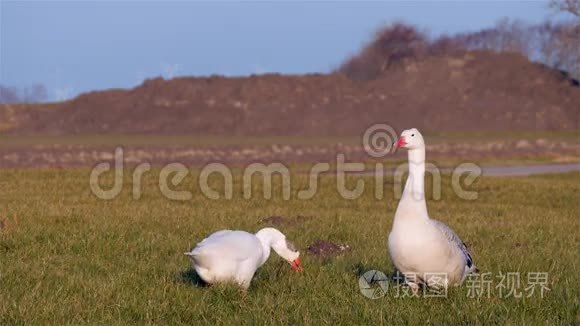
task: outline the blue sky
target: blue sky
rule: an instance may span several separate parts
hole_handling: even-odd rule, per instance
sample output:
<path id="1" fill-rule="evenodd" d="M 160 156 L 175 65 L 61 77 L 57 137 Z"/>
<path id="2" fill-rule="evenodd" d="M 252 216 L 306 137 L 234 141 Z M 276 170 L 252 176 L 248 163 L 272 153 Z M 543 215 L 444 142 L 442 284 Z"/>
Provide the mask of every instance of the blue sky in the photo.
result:
<path id="1" fill-rule="evenodd" d="M 325 72 L 332 70 L 346 57 L 356 52 L 380 25 L 399 20 L 415 24 L 434 35 L 474 30 L 491 26 L 503 16 L 537 23 L 555 15 L 545 1 L 460 1 L 396 2 L 392 1 L 372 2 L 296 2 L 270 1 L 265 2 L 135 1 L 58 1 L 12 1 L 0 0 L 0 84 L 22 87 L 37 83 L 45 83 L 52 99 L 67 97 L 89 90 L 122 87 L 133 87 L 146 78 L 154 76 L 208 75 L 212 74 L 235 75 L 270 72 L 294 73 Z"/>

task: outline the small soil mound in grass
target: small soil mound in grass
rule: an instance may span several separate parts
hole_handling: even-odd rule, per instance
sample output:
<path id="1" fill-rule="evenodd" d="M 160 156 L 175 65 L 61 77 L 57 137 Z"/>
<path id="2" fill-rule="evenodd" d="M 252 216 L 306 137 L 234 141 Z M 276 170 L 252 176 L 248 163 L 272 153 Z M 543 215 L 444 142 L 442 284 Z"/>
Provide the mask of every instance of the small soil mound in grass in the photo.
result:
<path id="1" fill-rule="evenodd" d="M 291 225 L 304 223 L 305 222 L 310 219 L 310 217 L 302 216 L 297 216 L 292 218 L 290 217 L 286 217 L 274 215 L 275 216 L 266 217 L 261 219 L 261 223 L 265 224 L 269 224 L 273 226 Z"/>
<path id="2" fill-rule="evenodd" d="M 287 218 L 280 216 L 272 216 L 268 217 L 262 218 L 261 222 L 264 224 L 270 224 L 274 226 L 280 226 L 286 224 L 287 224 Z"/>
<path id="3" fill-rule="evenodd" d="M 346 244 L 337 244 L 327 241 L 321 240 L 317 240 L 316 242 L 310 245 L 307 249 L 308 253 L 319 257 L 323 257 L 336 256 L 343 253 L 351 251 L 350 245 Z"/>

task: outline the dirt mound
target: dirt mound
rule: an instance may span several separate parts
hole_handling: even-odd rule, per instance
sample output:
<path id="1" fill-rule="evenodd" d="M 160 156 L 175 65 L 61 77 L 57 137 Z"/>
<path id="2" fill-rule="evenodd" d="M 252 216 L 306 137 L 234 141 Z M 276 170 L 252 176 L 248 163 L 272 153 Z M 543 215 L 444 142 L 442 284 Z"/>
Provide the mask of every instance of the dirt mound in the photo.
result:
<path id="1" fill-rule="evenodd" d="M 291 225 L 300 224 L 305 222 L 310 219 L 310 217 L 302 216 L 300 215 L 292 218 L 273 215 L 275 216 L 271 216 L 267 217 L 261 219 L 261 223 L 270 225 L 275 226 Z"/>
<path id="2" fill-rule="evenodd" d="M 322 257 L 335 256 L 347 252 L 351 250 L 350 246 L 346 244 L 337 244 L 330 242 L 322 240 L 318 240 L 309 246 L 308 246 L 307 250 L 309 254 L 316 256 Z"/>
<path id="3" fill-rule="evenodd" d="M 370 125 L 379 122 L 386 122 L 398 129 L 410 127 L 441 131 L 458 130 L 530 130 L 578 129 L 580 112 L 580 88 L 574 86 L 559 72 L 542 65 L 532 63 L 520 55 L 482 51 L 462 52 L 444 56 L 430 56 L 420 60 L 404 61 L 390 68 L 379 78 L 368 81 L 353 81 L 338 73 L 286 76 L 275 74 L 230 78 L 221 77 L 161 79 L 152 79 L 131 90 L 112 90 L 83 94 L 73 100 L 42 110 L 42 106 L 28 106 L 17 109 L 5 106 L 0 108 L 0 132 L 24 134 L 37 133 L 137 133 L 223 135 L 358 135 Z"/>

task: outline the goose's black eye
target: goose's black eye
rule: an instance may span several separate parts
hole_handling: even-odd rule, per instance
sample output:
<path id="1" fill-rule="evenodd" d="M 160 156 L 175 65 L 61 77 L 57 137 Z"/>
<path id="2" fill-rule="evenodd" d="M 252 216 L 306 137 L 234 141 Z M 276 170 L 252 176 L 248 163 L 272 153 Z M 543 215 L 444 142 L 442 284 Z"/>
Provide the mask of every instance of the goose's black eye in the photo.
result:
<path id="1" fill-rule="evenodd" d="M 414 134 L 410 135 L 413 137 L 414 137 Z"/>

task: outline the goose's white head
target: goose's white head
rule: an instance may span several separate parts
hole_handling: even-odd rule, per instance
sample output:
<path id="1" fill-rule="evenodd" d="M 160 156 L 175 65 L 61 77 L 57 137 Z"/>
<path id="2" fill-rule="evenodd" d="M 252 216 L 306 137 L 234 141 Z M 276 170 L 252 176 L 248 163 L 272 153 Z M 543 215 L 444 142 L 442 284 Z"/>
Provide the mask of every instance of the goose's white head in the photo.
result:
<path id="1" fill-rule="evenodd" d="M 303 270 L 303 268 L 299 259 L 300 252 L 297 250 L 292 242 L 284 238 L 284 239 L 277 241 L 272 244 L 272 247 L 277 254 L 284 259 L 290 263 L 293 270 L 299 272 Z"/>
<path id="2" fill-rule="evenodd" d="M 269 227 L 259 230 L 256 235 L 262 243 L 267 245 L 271 247 L 277 254 L 285 260 L 289 262 L 294 270 L 298 272 L 303 270 L 299 257 L 300 253 L 299 252 L 291 241 L 287 240 L 285 235 L 278 230 L 274 228 Z"/>
<path id="3" fill-rule="evenodd" d="M 395 145 L 398 148 L 415 149 L 420 148 L 424 148 L 425 146 L 424 140 L 422 134 L 415 128 L 404 130 Z"/>

